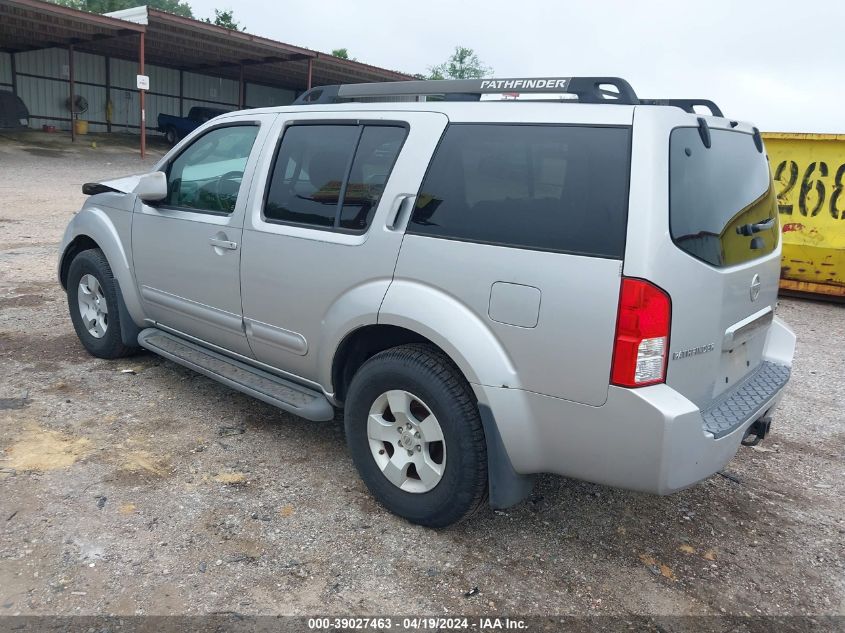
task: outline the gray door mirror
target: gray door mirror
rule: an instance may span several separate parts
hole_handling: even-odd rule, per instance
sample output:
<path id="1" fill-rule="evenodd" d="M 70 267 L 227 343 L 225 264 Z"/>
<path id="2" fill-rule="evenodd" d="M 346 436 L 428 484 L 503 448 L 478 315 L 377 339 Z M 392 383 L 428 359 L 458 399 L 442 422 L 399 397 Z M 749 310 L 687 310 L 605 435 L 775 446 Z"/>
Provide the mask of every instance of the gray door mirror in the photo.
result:
<path id="1" fill-rule="evenodd" d="M 160 201 L 166 198 L 168 193 L 167 180 L 166 174 L 161 171 L 156 171 L 140 176 L 136 185 L 132 191 L 142 200 L 151 202 L 156 201 Z"/>

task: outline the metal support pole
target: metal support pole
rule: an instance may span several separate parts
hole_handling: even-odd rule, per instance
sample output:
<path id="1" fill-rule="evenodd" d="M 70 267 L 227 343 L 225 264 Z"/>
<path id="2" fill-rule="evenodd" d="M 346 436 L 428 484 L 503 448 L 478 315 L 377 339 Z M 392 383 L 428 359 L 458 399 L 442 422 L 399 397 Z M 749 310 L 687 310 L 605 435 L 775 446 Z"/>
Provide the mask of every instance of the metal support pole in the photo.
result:
<path id="1" fill-rule="evenodd" d="M 15 54 L 13 51 L 10 55 L 11 74 L 12 90 L 13 94 L 17 96 L 18 93 L 16 71 L 16 59 Z"/>
<path id="2" fill-rule="evenodd" d="M 306 90 L 310 90 L 312 87 L 313 60 L 313 58 L 308 58 L 307 63 L 307 85 Z"/>
<path id="3" fill-rule="evenodd" d="M 75 104 L 74 101 L 75 92 L 74 71 L 74 47 L 71 43 L 68 47 L 69 91 L 70 116 L 71 124 L 71 141 L 75 143 L 76 137 L 74 111 Z"/>
<path id="4" fill-rule="evenodd" d="M 179 73 L 179 116 L 181 117 L 185 116 L 184 107 L 183 101 L 184 101 L 183 93 L 184 91 L 183 87 L 184 85 L 184 75 L 182 70 L 180 68 Z"/>
<path id="5" fill-rule="evenodd" d="M 146 125 L 145 102 L 145 90 L 139 90 L 140 108 L 140 151 L 141 159 L 145 159 L 146 143 Z M 139 33 L 139 75 L 145 75 L 145 32 Z"/>
<path id="6" fill-rule="evenodd" d="M 104 57 L 105 63 L 105 81 L 106 103 L 107 116 L 106 118 L 107 130 L 108 134 L 112 132 L 112 120 L 114 112 L 113 104 L 111 104 L 111 84 L 110 63 L 111 59 L 108 55 Z"/>
<path id="7" fill-rule="evenodd" d="M 244 70 L 244 64 L 241 62 L 239 66 L 239 91 L 238 104 L 240 110 L 244 109 L 245 105 L 245 93 Z"/>

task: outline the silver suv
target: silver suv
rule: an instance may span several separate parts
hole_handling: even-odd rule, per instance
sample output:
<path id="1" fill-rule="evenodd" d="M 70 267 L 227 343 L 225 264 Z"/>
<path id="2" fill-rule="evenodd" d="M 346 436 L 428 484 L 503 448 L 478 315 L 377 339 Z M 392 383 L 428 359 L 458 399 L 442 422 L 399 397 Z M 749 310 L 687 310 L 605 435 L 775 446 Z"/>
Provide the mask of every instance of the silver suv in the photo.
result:
<path id="1" fill-rule="evenodd" d="M 530 492 L 534 473 L 552 473 L 662 495 L 687 487 L 722 469 L 742 443 L 761 440 L 790 373 L 796 337 L 775 315 L 781 249 L 776 197 L 758 129 L 724 117 L 711 101 L 639 99 L 626 81 L 614 78 L 545 78 L 385 83 L 319 87 L 302 95 L 294 105 L 220 115 L 185 138 L 146 175 L 84 185 L 88 200 L 68 225 L 61 247 L 59 275 L 78 337 L 93 355 L 111 359 L 145 348 L 277 407 L 312 420 L 330 420 L 343 408 L 349 452 L 364 482 L 383 506 L 415 523 L 437 527 L 463 519 L 488 500 L 497 509 L 517 503 Z"/>

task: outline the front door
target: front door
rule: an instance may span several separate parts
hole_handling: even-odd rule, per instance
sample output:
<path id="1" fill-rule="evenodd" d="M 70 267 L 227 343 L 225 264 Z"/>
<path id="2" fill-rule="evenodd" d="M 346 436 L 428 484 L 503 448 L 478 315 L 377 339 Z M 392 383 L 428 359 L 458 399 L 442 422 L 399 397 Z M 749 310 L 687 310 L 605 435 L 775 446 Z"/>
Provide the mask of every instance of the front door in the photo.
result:
<path id="1" fill-rule="evenodd" d="M 243 329 L 239 273 L 244 211 L 251 178 L 260 148 L 275 115 L 259 115 L 248 120 L 226 123 L 210 128 L 179 153 L 163 168 L 168 178 L 168 197 L 160 203 L 148 204 L 138 201 L 132 227 L 132 248 L 136 279 L 147 317 L 157 324 L 238 354 L 252 356 Z"/>

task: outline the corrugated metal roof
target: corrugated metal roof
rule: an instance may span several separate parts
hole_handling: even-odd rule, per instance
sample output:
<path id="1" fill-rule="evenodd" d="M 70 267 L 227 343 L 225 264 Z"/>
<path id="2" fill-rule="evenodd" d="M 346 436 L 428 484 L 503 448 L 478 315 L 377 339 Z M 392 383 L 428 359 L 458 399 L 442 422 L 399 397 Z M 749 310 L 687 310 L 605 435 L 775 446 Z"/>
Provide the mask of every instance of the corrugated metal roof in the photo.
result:
<path id="1" fill-rule="evenodd" d="M 98 15 L 75 10 L 39 0 L 0 0 L 0 49 L 11 52 L 72 45 L 78 50 L 104 54 L 133 61 L 138 55 L 138 33 L 146 33 L 146 59 L 148 63 L 234 79 L 239 77 L 243 68 L 244 80 L 300 90 L 306 88 L 309 59 L 312 66 L 312 85 L 400 80 L 410 79 L 409 75 L 350 60 L 345 60 L 315 51 L 244 32 L 236 31 L 148 7 L 133 8 L 110 15 Z"/>

